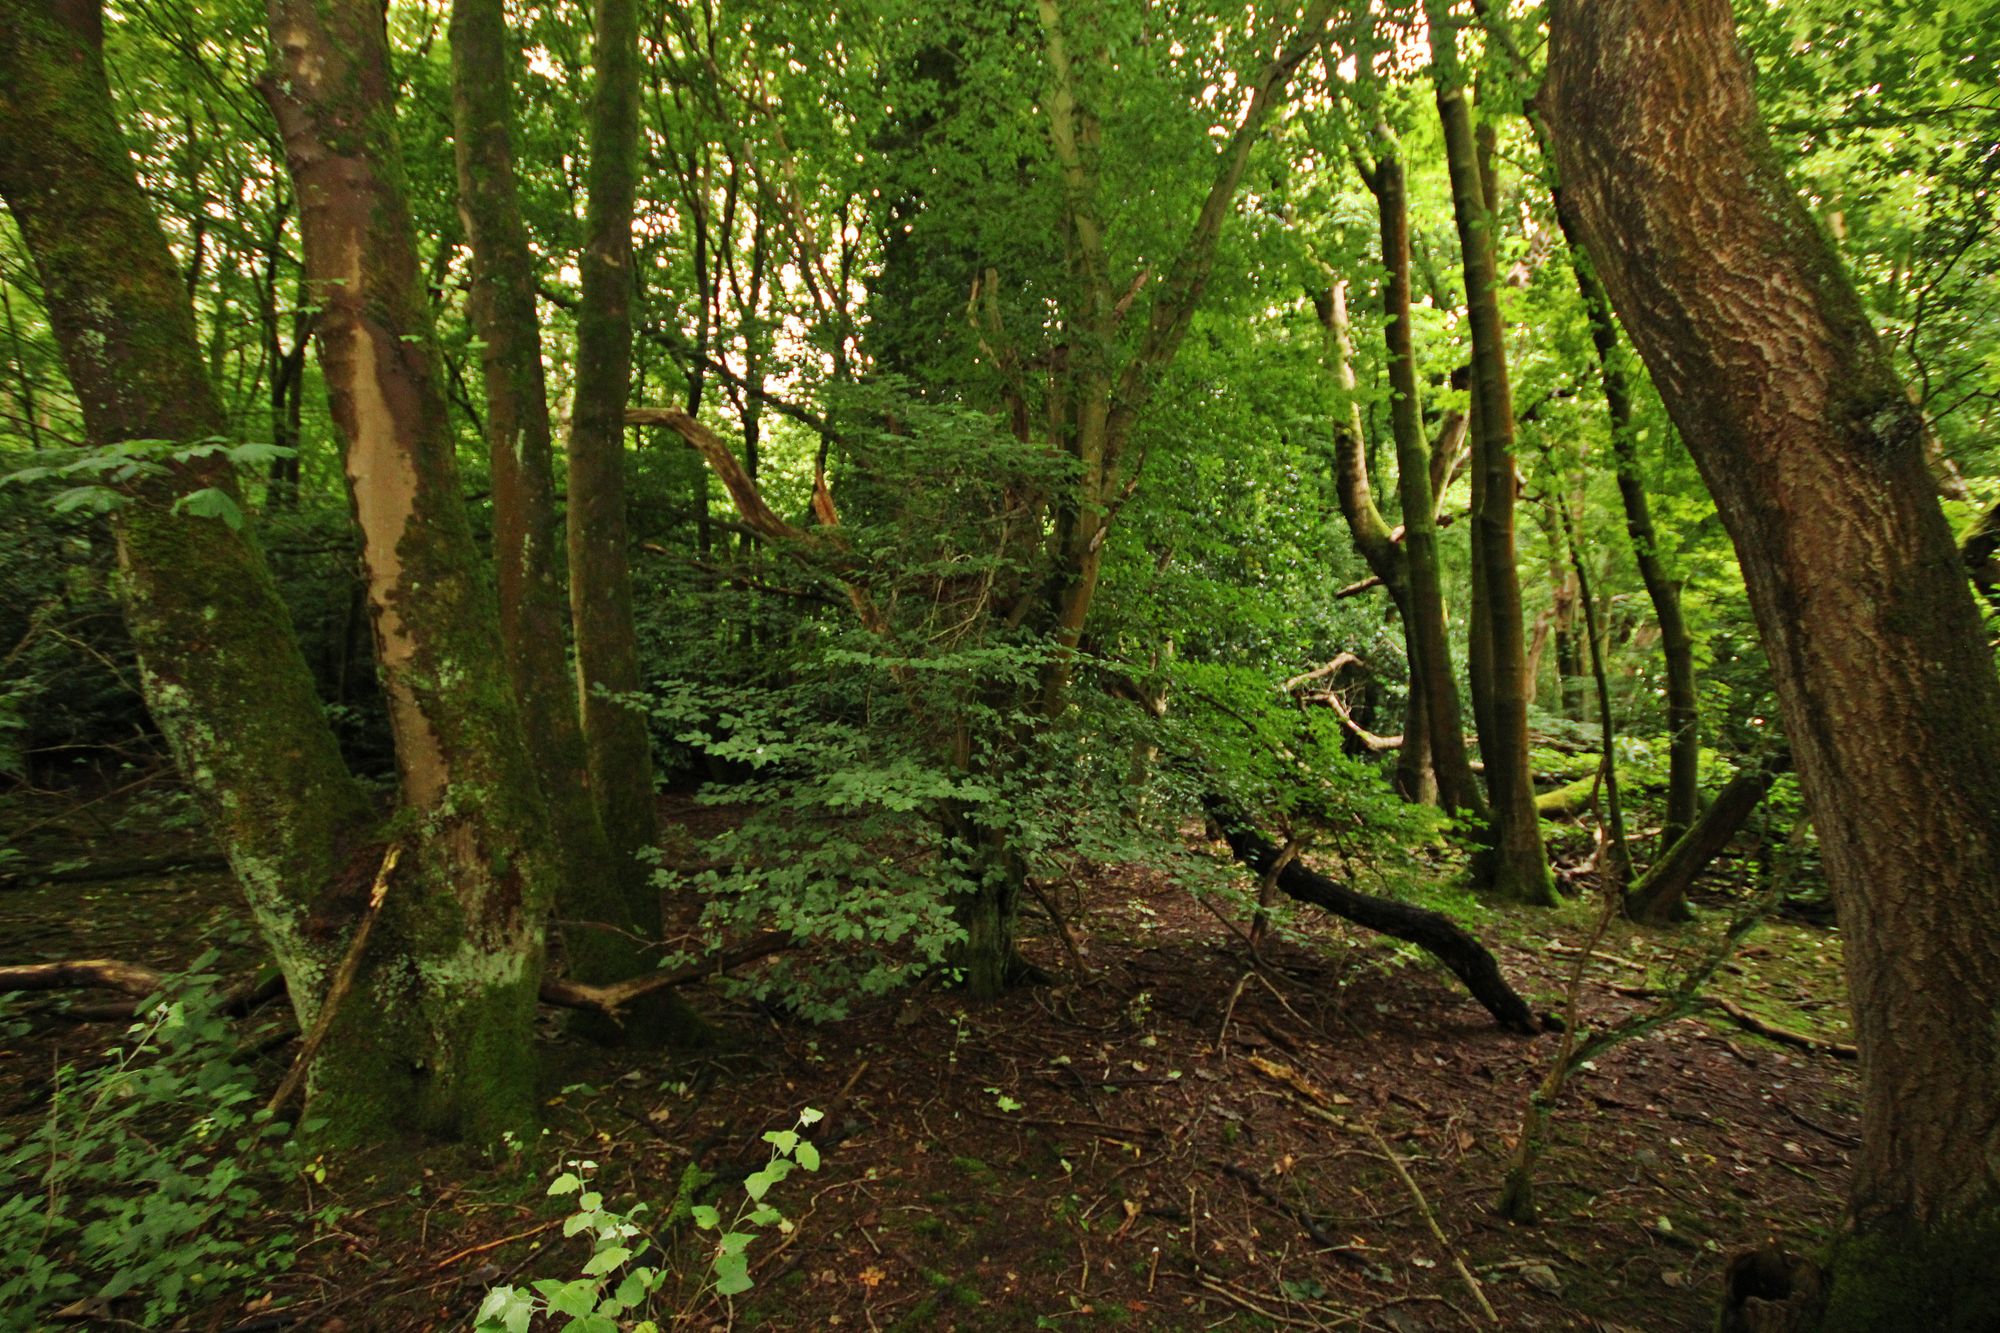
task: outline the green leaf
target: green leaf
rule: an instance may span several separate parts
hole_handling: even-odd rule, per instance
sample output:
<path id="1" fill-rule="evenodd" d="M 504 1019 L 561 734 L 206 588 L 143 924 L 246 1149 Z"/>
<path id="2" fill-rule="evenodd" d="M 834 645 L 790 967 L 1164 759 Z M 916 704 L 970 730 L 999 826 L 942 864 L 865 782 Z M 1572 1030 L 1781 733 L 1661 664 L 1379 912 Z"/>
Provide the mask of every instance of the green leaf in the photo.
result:
<path id="1" fill-rule="evenodd" d="M 563 1195 L 577 1192 L 582 1187 L 582 1180 L 575 1173 L 565 1172 L 557 1177 L 548 1188 L 546 1192 L 549 1196 Z"/>
<path id="2" fill-rule="evenodd" d="M 802 1140 L 797 1144 L 793 1155 L 799 1165 L 809 1171 L 817 1171 L 821 1163 L 819 1151 L 813 1143 Z"/>
<path id="3" fill-rule="evenodd" d="M 718 1255 L 712 1267 L 716 1280 L 715 1289 L 719 1295 L 732 1296 L 753 1287 L 753 1283 L 748 1273 L 748 1257 L 739 1253 Z"/>
<path id="4" fill-rule="evenodd" d="M 714 1229 L 719 1226 L 719 1212 L 715 1207 L 707 1205 L 694 1205 L 690 1210 L 690 1214 L 697 1227 L 704 1229 Z"/>
<path id="5" fill-rule="evenodd" d="M 219 519 L 232 530 L 240 530 L 244 522 L 244 516 L 236 501 L 220 488 L 210 487 L 189 493 L 175 502 L 174 510 L 199 517 Z"/>
<path id="6" fill-rule="evenodd" d="M 581 1270 L 586 1276 L 602 1276 L 623 1265 L 632 1256 L 632 1252 L 628 1247 L 614 1245 L 599 1251 L 586 1262 Z"/>
<path id="7" fill-rule="evenodd" d="M 500 1286 L 489 1291 L 479 1308 L 475 1321 L 477 1333 L 527 1333 L 535 1310 L 534 1299 L 525 1292 L 511 1286 Z"/>
<path id="8" fill-rule="evenodd" d="M 548 1296 L 548 1306 L 551 1313 L 576 1316 L 593 1313 L 596 1307 L 600 1284 L 590 1279 L 580 1278 L 563 1284 Z"/>

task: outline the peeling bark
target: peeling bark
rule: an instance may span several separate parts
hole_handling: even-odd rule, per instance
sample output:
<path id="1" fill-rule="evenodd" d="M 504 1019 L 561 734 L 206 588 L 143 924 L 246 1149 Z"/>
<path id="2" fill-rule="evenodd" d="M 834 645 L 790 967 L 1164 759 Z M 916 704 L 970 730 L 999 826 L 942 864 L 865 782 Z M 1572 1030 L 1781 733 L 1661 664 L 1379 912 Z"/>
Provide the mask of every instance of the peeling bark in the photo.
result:
<path id="1" fill-rule="evenodd" d="M 411 883 L 390 898 L 359 980 L 366 1002 L 347 1006 L 312 1074 L 310 1101 L 335 1121 L 385 1122 L 483 1139 L 534 1118 L 532 1011 L 556 873 L 546 814 L 505 663 L 496 607 L 466 518 L 427 302 L 402 180 L 383 13 L 365 0 L 271 0 L 268 15 L 276 66 L 264 89 L 277 118 L 300 207 L 307 284 L 321 311 L 315 333 L 363 547 L 379 667 L 390 703 L 404 802 L 419 824 Z M 374 1070 L 357 1070 L 334 1057 L 340 1047 L 359 1043 L 381 1046 Z"/>
<path id="2" fill-rule="evenodd" d="M 237 493 L 230 467 L 213 460 L 178 466 L 131 492 L 114 517 L 120 564 L 119 599 L 140 660 L 141 686 L 149 707 L 226 854 L 262 933 L 298 996 L 301 1021 L 311 1019 L 314 996 L 338 949 L 314 927 L 315 908 L 336 884 L 374 820 L 365 795 L 344 767 L 284 607 L 249 529 L 175 512 L 174 503 L 206 487 Z M 100 14 L 95 5 L 6 0 L 0 4 L 0 186 L 42 283 L 44 301 L 93 445 L 150 439 L 192 443 L 222 435 L 224 415 L 200 356 L 189 299 L 115 121 L 102 55 Z"/>

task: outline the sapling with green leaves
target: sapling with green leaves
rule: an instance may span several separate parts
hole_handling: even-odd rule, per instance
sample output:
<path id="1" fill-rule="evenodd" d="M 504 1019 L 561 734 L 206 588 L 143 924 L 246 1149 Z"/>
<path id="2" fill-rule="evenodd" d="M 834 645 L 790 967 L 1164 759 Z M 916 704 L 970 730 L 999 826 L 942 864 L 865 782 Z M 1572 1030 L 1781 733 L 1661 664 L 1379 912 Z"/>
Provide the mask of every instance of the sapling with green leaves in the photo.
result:
<path id="1" fill-rule="evenodd" d="M 796 1226 L 767 1198 L 772 1188 L 787 1179 L 795 1168 L 817 1172 L 821 1161 L 817 1147 L 801 1132 L 821 1120 L 823 1112 L 809 1107 L 801 1111 L 793 1128 L 765 1132 L 762 1140 L 772 1147 L 766 1166 L 744 1178 L 745 1198 L 725 1225 L 721 1210 L 713 1205 L 693 1205 L 689 1215 L 700 1230 L 715 1234 L 710 1260 L 710 1277 L 704 1289 L 726 1298 L 748 1291 L 754 1284 L 749 1272 L 748 1248 L 761 1230 L 774 1229 L 788 1236 Z"/>
<path id="2" fill-rule="evenodd" d="M 566 1333 L 657 1333 L 658 1323 L 644 1316 L 668 1276 L 662 1267 L 635 1262 L 652 1243 L 636 1220 L 648 1210 L 643 1201 L 622 1212 L 607 1208 L 602 1192 L 587 1187 L 599 1166 L 592 1160 L 571 1159 L 547 1188 L 549 1197 L 576 1196 L 576 1208 L 562 1225 L 566 1238 L 588 1233 L 593 1251 L 574 1278 L 538 1278 L 525 1288 L 503 1285 L 489 1290 L 475 1314 L 475 1333 L 527 1333 L 537 1314 L 567 1320 L 558 1326 Z M 637 1314 L 637 1323 L 625 1323 Z"/>

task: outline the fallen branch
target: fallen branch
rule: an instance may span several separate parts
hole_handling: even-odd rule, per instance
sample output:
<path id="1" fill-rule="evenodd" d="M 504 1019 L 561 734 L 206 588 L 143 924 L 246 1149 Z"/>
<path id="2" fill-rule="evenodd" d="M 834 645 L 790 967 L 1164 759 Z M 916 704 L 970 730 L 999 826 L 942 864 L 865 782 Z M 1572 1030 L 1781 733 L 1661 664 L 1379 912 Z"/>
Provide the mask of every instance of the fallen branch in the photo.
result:
<path id="1" fill-rule="evenodd" d="M 0 992 L 91 988 L 115 990 L 135 998 L 131 1000 L 74 1006 L 64 1016 L 83 1019 L 125 1020 L 135 1017 L 167 981 L 167 974 L 142 964 L 112 959 L 78 959 L 36 964 L 0 965 Z M 249 976 L 231 987 L 223 996 L 219 1011 L 230 1016 L 242 1016 L 285 993 L 283 975 L 271 970 Z"/>
<path id="2" fill-rule="evenodd" d="M 96 862 L 68 868 L 40 871 L 28 868 L 13 870 L 0 878 L 6 881 L 23 884 L 100 883 L 175 872 L 214 873 L 230 869 L 226 858 L 219 854 L 199 852 L 141 858 L 118 862 Z"/>
<path id="3" fill-rule="evenodd" d="M 1279 869 L 1274 882 L 1288 896 L 1370 929 L 1417 945 L 1440 960 L 1505 1029 L 1530 1036 L 1540 1030 L 1531 1010 L 1507 982 L 1490 952 L 1475 938 L 1441 913 L 1358 892 L 1293 861 Z M 1221 797 L 1210 792 L 1203 803 L 1238 859 L 1259 875 L 1270 873 L 1281 853 Z"/>
<path id="4" fill-rule="evenodd" d="M 1732 1001 L 1720 996 L 1712 996 L 1707 999 L 1708 1004 L 1748 1031 L 1775 1041 L 1802 1049 L 1827 1053 L 1841 1059 L 1858 1060 L 1858 1049 L 1855 1045 L 1830 1041 L 1778 1025 L 1760 1018 Z"/>
<path id="5" fill-rule="evenodd" d="M 81 959 L 35 964 L 0 966 L 0 991 L 39 991 L 74 988 L 112 989 L 139 998 L 151 996 L 164 982 L 164 974 L 144 965 L 109 959 Z"/>
<path id="6" fill-rule="evenodd" d="M 615 1018 L 622 1007 L 654 991 L 693 983 L 795 946 L 797 942 L 788 932 L 767 932 L 681 969 L 653 973 L 605 985 L 594 985 L 546 975 L 539 985 L 539 1000 L 553 1006 L 594 1010 Z M 112 1019 L 128 1018 L 166 982 L 166 974 L 142 964 L 110 959 L 84 959 L 34 964 L 0 965 L 0 991 L 42 991 L 73 988 L 112 989 L 136 997 L 133 1004 L 105 1005 L 76 1011 L 79 1016 Z M 222 1004 L 223 1012 L 240 1016 L 285 992 L 283 976 L 272 974 L 252 978 L 231 988 Z"/>
<path id="7" fill-rule="evenodd" d="M 738 966 L 794 947 L 798 942 L 790 932 L 774 931 L 757 935 L 742 944 L 707 957 L 680 969 L 653 973 L 603 985 L 594 985 L 556 977 L 544 977 L 540 987 L 540 1000 L 553 1005 L 596 1011 L 616 1020 L 622 1007 L 649 993 L 698 981 Z"/>

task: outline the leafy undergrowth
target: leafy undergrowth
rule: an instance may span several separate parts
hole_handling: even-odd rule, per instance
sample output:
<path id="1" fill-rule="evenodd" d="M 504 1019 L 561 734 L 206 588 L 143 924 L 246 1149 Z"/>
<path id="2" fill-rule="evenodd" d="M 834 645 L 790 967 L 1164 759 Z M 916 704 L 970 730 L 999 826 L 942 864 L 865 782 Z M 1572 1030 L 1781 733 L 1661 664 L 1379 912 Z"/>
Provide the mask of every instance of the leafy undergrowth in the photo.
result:
<path id="1" fill-rule="evenodd" d="M 1504 1035 L 1435 968 L 1336 923 L 1302 921 L 1305 939 L 1270 941 L 1259 968 L 1209 911 L 1162 878 L 1118 868 L 1086 877 L 1063 902 L 1087 977 L 1041 919 L 1029 920 L 1028 952 L 1061 979 L 982 1007 L 930 986 L 861 1006 L 843 1021 L 808 1025 L 713 994 L 693 996 L 725 1030 L 730 1048 L 700 1062 L 579 1044 L 551 1016 L 547 1133 L 495 1161 L 464 1150 L 354 1162 L 325 1182 L 309 1169 L 263 1220 L 269 1233 L 294 1232 L 295 1266 L 185 1324 L 193 1330 L 463 1330 L 495 1287 L 583 1304 L 584 1286 L 614 1296 L 635 1269 L 660 1327 L 798 1329 L 1370 1328 L 1398 1333 L 1489 1326 L 1459 1261 L 1507 1328 L 1674 1330 L 1705 1326 L 1727 1255 L 1778 1233 L 1807 1241 L 1833 1224 L 1856 1127 L 1852 1068 L 1825 1053 L 1778 1046 L 1721 1020 L 1685 1020 L 1607 1054 L 1570 1083 L 1539 1176 L 1544 1222 L 1531 1228 L 1500 1222 L 1491 1207 L 1527 1097 L 1557 1040 Z M 1772 922 L 1751 938 L 1719 989 L 1756 1014 L 1801 1032 L 1841 1040 L 1837 938 L 1813 928 Z M 1586 972 L 1580 1013 L 1595 1023 L 1633 1014 L 1705 937 L 1700 923 L 1675 933 L 1613 928 Z M 1595 912 L 1576 903 L 1551 913 L 1495 914 L 1480 927 L 1537 1009 L 1555 1009 Z M 108 1029 L 39 1012 L 0 1055 L 0 1111 L 15 1132 L 35 1120 L 51 1067 L 103 1047 Z M 191 958 L 226 903 L 132 879 L 126 930 L 150 938 L 152 962 Z M 114 952 L 97 932 L 117 914 L 104 903 L 85 926 L 59 918 L 63 899 L 43 891 L 0 893 L 0 929 L 41 957 Z M 774 1144 L 810 1108 L 823 1114 L 802 1131 L 818 1170 L 769 1179 Z M 587 1159 L 596 1221 L 568 1224 L 578 1201 L 549 1180 Z M 718 1235 L 734 1230 L 747 1289 L 718 1264 Z M 268 1088 L 291 1051 L 279 1047 L 253 1066 Z"/>

